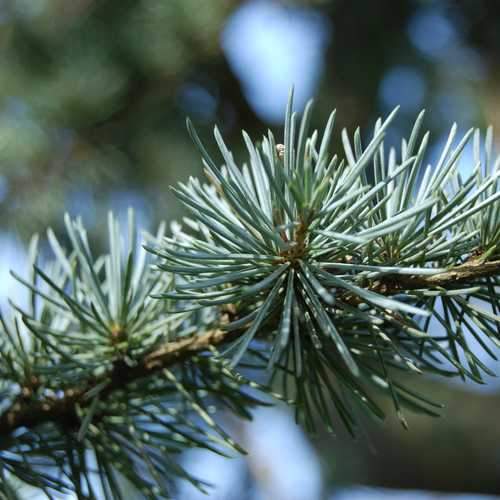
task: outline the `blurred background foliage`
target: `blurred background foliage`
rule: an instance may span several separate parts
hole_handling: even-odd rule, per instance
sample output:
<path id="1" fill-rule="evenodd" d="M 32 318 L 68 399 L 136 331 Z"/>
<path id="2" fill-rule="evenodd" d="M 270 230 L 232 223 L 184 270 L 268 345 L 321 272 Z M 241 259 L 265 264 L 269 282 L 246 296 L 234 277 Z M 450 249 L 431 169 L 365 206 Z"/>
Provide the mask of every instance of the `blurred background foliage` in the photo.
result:
<path id="1" fill-rule="evenodd" d="M 396 145 L 422 107 L 429 110 L 426 122 L 436 145 L 429 155 L 436 155 L 452 123 L 457 120 L 461 130 L 491 123 L 500 131 L 500 2 L 489 0 L 426 1 L 422 0 L 281 0 L 0 0 L 0 289 L 2 301 L 17 291 L 8 275 L 9 268 L 23 269 L 26 243 L 32 231 L 44 232 L 48 225 L 60 231 L 63 211 L 81 215 L 94 238 L 99 242 L 108 208 L 123 216 L 128 206 L 134 206 L 144 227 L 151 228 L 159 221 L 183 216 L 168 186 L 201 172 L 199 157 L 185 130 L 184 121 L 188 114 L 208 141 L 214 122 L 218 123 L 237 157 L 243 160 L 241 128 L 257 139 L 270 126 L 278 136 L 289 87 L 295 85 L 298 108 L 315 95 L 315 126 L 322 127 L 331 108 L 338 108 L 338 127 L 370 129 L 378 115 L 387 113 L 398 104 L 402 105 L 397 125 L 388 139 Z M 354 442 L 342 436 L 306 438 L 290 424 L 291 416 L 279 410 L 261 412 L 251 426 L 231 425 L 251 452 L 249 459 L 223 462 L 202 454 L 187 455 L 185 459 L 200 475 L 219 484 L 212 498 L 290 499 L 390 497 L 386 491 L 343 489 L 355 485 L 500 494 L 500 385 L 494 381 L 482 387 L 422 379 L 421 388 L 448 405 L 440 421 L 409 416 L 410 432 L 404 432 L 394 418 L 381 428 L 367 424 L 367 435 Z M 187 488 L 181 498 L 198 498 L 197 493 Z"/>

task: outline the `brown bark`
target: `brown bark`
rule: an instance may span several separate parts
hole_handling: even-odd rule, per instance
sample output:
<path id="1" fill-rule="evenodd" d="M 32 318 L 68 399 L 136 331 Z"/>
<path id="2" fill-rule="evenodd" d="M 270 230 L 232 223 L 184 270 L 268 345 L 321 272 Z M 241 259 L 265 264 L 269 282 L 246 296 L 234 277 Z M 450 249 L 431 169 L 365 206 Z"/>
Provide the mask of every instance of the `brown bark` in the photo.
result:
<path id="1" fill-rule="evenodd" d="M 110 372 L 102 377 L 89 379 L 86 383 L 74 388 L 67 389 L 62 398 L 46 398 L 40 401 L 32 401 L 27 397 L 21 395 L 8 410 L 0 416 L 0 435 L 5 439 L 16 429 L 22 427 L 31 428 L 50 421 L 65 425 L 75 425 L 78 421 L 75 411 L 75 405 L 85 406 L 89 403 L 85 398 L 85 394 L 93 387 L 107 379 L 109 383 L 100 393 L 101 400 L 117 390 L 124 388 L 128 383 L 151 375 L 163 369 L 188 360 L 193 356 L 237 337 L 241 332 L 216 329 L 201 334 L 166 343 L 149 354 L 134 367 L 127 366 L 122 362 L 116 362 Z M 441 288 L 451 288 L 464 283 L 473 283 L 478 279 L 486 277 L 495 277 L 500 275 L 500 260 L 487 262 L 473 261 L 454 267 L 448 271 L 431 276 L 400 276 L 392 275 L 372 284 L 369 289 L 388 295 L 405 290 Z"/>

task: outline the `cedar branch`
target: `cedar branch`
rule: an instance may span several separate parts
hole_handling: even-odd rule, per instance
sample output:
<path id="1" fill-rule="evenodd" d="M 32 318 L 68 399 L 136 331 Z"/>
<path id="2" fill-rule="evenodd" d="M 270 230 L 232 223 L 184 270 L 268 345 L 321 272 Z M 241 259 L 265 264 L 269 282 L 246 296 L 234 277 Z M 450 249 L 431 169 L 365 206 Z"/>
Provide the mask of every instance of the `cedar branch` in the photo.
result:
<path id="1" fill-rule="evenodd" d="M 111 372 L 103 376 L 91 378 L 84 384 L 74 388 L 67 389 L 61 398 L 45 398 L 39 401 L 33 401 L 21 395 L 0 417 L 0 431 L 1 441 L 7 445 L 10 434 L 20 427 L 33 428 L 44 423 L 51 422 L 68 427 L 78 425 L 78 418 L 75 411 L 75 405 L 85 406 L 90 403 L 84 399 L 87 392 L 108 378 L 110 383 L 100 392 L 101 400 L 118 390 L 122 389 L 132 382 L 149 376 L 173 365 L 187 361 L 194 356 L 235 338 L 242 332 L 236 331 L 226 331 L 222 329 L 214 329 L 199 335 L 195 335 L 166 343 L 145 356 L 143 360 L 132 368 L 120 361 L 116 361 Z M 454 267 L 445 272 L 430 276 L 411 276 L 391 275 L 372 283 L 368 288 L 381 294 L 389 295 L 406 290 L 444 288 L 452 288 L 463 283 L 473 283 L 482 278 L 500 276 L 500 260 L 485 262 L 476 259 Z"/>

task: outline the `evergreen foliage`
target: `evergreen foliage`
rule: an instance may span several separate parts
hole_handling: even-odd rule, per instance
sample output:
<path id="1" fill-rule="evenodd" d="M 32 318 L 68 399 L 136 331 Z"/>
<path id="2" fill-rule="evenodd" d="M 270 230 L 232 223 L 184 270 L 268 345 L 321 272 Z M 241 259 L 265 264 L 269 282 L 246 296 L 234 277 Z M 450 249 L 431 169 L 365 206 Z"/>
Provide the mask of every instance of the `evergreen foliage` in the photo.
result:
<path id="1" fill-rule="evenodd" d="M 18 498 L 17 484 L 33 485 L 52 499 L 59 492 L 73 491 L 79 498 L 121 499 L 131 484 L 146 498 L 170 498 L 174 479 L 183 477 L 203 489 L 204 483 L 179 467 L 175 455 L 191 447 L 202 447 L 217 453 L 243 452 L 212 415 L 223 409 L 247 419 L 253 406 L 268 403 L 267 393 L 293 404 L 298 421 L 314 432 L 319 420 L 331 431 L 341 422 L 354 435 L 360 412 L 383 419 L 376 392 L 388 394 L 404 426 L 403 407 L 437 417 L 440 405 L 412 389 L 407 373 L 458 376 L 480 383 L 490 371 L 470 347 L 471 336 L 493 359 L 500 342 L 500 160 L 493 157 L 491 128 L 483 143 L 479 130 L 470 130 L 457 142 L 455 125 L 436 165 L 425 166 L 429 134 L 422 134 L 423 112 L 418 117 L 408 139 L 402 139 L 400 151 L 384 146 L 384 136 L 397 112 L 378 122 L 365 146 L 359 128 L 351 138 L 342 130 L 343 151 L 333 155 L 329 151 L 336 113 L 332 113 L 322 133 L 309 130 L 312 102 L 298 120 L 291 97 L 285 117 L 284 144 L 277 144 L 271 131 L 256 144 L 243 132 L 250 160 L 240 167 L 215 128 L 215 138 L 223 159 L 223 167 L 207 153 L 189 120 L 188 128 L 202 155 L 208 184 L 193 178 L 173 190 L 192 215 L 165 236 L 163 227 L 138 241 L 132 212 L 125 235 L 113 215 L 109 216 L 109 251 L 95 258 L 81 221 L 66 217 L 68 250 L 48 231 L 51 259 L 40 258 L 35 237 L 31 245 L 32 276 L 17 278 L 27 287 L 29 306 L 12 305 L 12 312 L 2 319 L 0 338 L 0 492 L 7 498 Z M 468 143 L 473 144 L 473 172 L 464 178 L 458 166 Z M 265 374 L 266 386 L 256 383 Z"/>

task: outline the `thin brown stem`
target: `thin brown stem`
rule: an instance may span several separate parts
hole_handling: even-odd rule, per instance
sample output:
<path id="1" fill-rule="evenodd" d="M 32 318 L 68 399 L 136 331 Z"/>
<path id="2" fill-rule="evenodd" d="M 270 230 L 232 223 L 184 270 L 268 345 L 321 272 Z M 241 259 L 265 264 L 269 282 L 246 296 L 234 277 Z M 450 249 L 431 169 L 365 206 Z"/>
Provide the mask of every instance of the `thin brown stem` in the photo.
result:
<path id="1" fill-rule="evenodd" d="M 75 410 L 76 405 L 84 406 L 90 403 L 84 398 L 87 392 L 108 378 L 109 383 L 100 393 L 101 401 L 117 390 L 122 389 L 132 382 L 152 375 L 165 368 L 187 361 L 198 354 L 236 338 L 242 332 L 236 331 L 226 331 L 222 329 L 214 329 L 201 334 L 166 343 L 149 354 L 133 368 L 122 362 L 116 362 L 110 373 L 100 377 L 89 378 L 85 383 L 65 391 L 62 397 L 47 397 L 38 401 L 34 401 L 22 394 L 0 417 L 0 430 L 1 442 L 6 443 L 10 434 L 17 429 L 23 427 L 32 428 L 44 423 L 51 422 L 73 427 L 79 423 Z M 459 285 L 476 283 L 480 278 L 500 276 L 500 260 L 482 263 L 478 260 L 472 260 L 442 273 L 431 276 L 410 276 L 392 275 L 371 283 L 368 288 L 382 294 L 389 295 L 407 290 L 444 288 L 445 289 L 455 288 Z"/>

